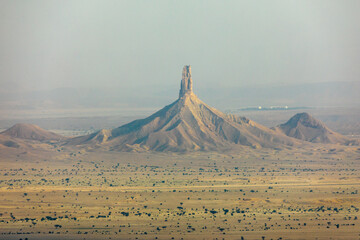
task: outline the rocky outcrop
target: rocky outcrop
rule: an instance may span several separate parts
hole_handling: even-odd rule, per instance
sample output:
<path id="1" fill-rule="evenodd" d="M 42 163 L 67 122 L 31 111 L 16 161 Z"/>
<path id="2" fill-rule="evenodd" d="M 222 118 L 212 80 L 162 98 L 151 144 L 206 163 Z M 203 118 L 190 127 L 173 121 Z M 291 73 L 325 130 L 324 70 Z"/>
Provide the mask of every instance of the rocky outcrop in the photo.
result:
<path id="1" fill-rule="evenodd" d="M 180 89 L 179 98 L 183 97 L 184 95 L 188 93 L 192 93 L 192 86 L 193 82 L 192 81 L 191 71 L 191 67 L 189 64 L 188 66 L 184 66 L 183 69 L 182 76 L 181 85 Z"/>

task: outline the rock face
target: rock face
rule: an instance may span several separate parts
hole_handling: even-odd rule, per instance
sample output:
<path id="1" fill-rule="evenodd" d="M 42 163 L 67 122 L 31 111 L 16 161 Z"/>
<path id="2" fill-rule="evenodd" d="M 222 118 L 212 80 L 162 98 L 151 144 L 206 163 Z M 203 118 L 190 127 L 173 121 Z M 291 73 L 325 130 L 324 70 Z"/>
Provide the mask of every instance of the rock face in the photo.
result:
<path id="1" fill-rule="evenodd" d="M 64 137 L 60 135 L 54 133 L 43 129 L 36 125 L 31 124 L 19 123 L 20 124 L 16 124 L 10 128 L 0 133 L 2 135 L 8 136 L 16 138 L 27 139 L 31 140 L 44 141 L 59 140 L 64 139 Z"/>
<path id="2" fill-rule="evenodd" d="M 318 120 L 314 118 L 308 113 L 298 113 L 288 120 L 287 122 L 276 127 L 275 130 L 283 133 L 290 137 L 296 138 L 302 140 L 315 143 L 329 143 L 336 144 L 336 143 L 348 145 L 356 144 L 356 141 L 348 138 L 338 133 L 334 132 L 328 128 L 325 124 Z"/>
<path id="3" fill-rule="evenodd" d="M 106 131 L 102 130 L 90 135 L 74 138 L 66 142 L 71 145 L 91 144 L 95 144 L 106 147 L 111 150 L 122 151 L 168 151 L 179 152 L 201 150 L 215 150 L 228 149 L 237 145 L 247 146 L 255 148 L 264 147 L 271 147 L 292 146 L 298 141 L 254 122 L 246 118 L 232 115 L 227 115 L 209 106 L 200 100 L 192 91 L 192 85 L 191 70 L 190 66 L 184 66 L 179 97 L 176 101 L 160 110 L 147 118 L 134 121 L 114 129 Z"/>
<path id="4" fill-rule="evenodd" d="M 179 98 L 184 97 L 187 93 L 191 94 L 192 92 L 192 83 L 193 85 L 191 74 L 191 66 L 189 65 L 183 67 L 182 77 L 180 90 L 179 94 Z"/>

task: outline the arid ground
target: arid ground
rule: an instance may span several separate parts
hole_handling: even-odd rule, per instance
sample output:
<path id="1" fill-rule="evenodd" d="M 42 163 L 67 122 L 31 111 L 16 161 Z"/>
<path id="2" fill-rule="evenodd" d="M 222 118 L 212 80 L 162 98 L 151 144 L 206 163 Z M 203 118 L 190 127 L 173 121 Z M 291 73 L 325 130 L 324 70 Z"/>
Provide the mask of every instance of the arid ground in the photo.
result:
<path id="1" fill-rule="evenodd" d="M 266 239 L 360 239 L 360 233 L 360 148 L 336 145 L 310 144 L 302 149 L 252 149 L 248 147 L 240 148 L 236 151 L 217 153 L 200 152 L 183 154 L 159 153 L 135 153 L 105 152 L 94 149 L 75 149 L 41 145 L 25 152 L 19 149 L 10 152 L 2 151 L 0 162 L 0 239 Z"/>

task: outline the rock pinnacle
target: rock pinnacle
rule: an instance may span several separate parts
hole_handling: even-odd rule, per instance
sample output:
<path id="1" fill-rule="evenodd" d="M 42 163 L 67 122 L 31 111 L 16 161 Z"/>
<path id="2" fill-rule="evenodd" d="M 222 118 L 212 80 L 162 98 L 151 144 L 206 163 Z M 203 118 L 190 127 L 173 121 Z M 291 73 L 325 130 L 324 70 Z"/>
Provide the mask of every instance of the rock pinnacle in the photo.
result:
<path id="1" fill-rule="evenodd" d="M 183 97 L 186 93 L 192 93 L 192 83 L 191 70 L 191 66 L 189 65 L 187 65 L 183 67 L 182 75 L 181 86 L 179 94 L 179 98 Z"/>

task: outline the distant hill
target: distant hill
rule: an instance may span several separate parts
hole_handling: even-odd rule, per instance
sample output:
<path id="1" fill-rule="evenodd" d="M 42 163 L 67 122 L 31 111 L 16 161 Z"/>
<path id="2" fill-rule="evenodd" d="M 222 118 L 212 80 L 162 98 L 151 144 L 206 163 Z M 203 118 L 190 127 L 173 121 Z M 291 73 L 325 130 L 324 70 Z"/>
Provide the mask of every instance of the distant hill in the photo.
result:
<path id="1" fill-rule="evenodd" d="M 310 114 L 303 112 L 305 113 L 299 113 L 290 118 L 287 122 L 278 126 L 274 128 L 276 131 L 281 132 L 287 135 L 287 136 L 310 142 L 317 143 L 321 143 L 344 144 L 349 145 L 357 143 L 355 140 L 352 140 L 342 135 L 331 130 L 324 124 L 320 121 L 314 118 Z"/>
<path id="2" fill-rule="evenodd" d="M 20 123 L 16 124 L 10 128 L 0 133 L 2 135 L 9 136 L 14 138 L 29 139 L 29 140 L 44 141 L 59 140 L 64 139 L 64 137 L 60 135 L 54 133 L 43 129 L 36 125 L 23 123 Z"/>
<path id="3" fill-rule="evenodd" d="M 200 100 L 192 91 L 192 85 L 191 70 L 190 66 L 184 66 L 179 97 L 176 101 L 160 110 L 147 118 L 134 121 L 114 129 L 110 130 L 103 130 L 89 135 L 78 137 L 68 140 L 66 144 L 71 145 L 94 144 L 101 144 L 108 147 L 112 150 L 129 151 L 142 151 L 146 150 L 159 151 L 170 151 L 179 152 L 195 150 L 215 150 L 226 149 L 236 145 L 250 146 L 254 148 L 263 147 L 271 147 L 292 146 L 296 144 L 297 140 L 288 137 L 243 117 L 239 117 L 232 115 L 227 115 L 209 106 Z"/>

